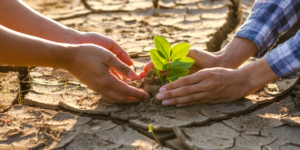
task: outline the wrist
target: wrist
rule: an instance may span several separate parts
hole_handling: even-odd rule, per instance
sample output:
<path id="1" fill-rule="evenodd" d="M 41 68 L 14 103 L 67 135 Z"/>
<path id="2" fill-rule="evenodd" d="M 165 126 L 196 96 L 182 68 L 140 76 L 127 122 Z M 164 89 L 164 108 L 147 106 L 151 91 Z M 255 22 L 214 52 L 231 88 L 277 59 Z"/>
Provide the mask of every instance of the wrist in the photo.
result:
<path id="1" fill-rule="evenodd" d="M 263 58 L 258 60 L 242 68 L 238 69 L 237 70 L 241 76 L 242 78 L 240 79 L 245 80 L 245 85 L 244 92 L 247 96 L 248 95 L 258 90 L 267 84 L 274 81 L 279 79 L 279 78 L 274 72 L 269 65 L 265 57 Z"/>
<path id="2" fill-rule="evenodd" d="M 81 38 L 83 33 L 79 31 L 69 28 L 67 30 L 68 35 L 67 33 L 66 41 L 62 43 L 73 44 L 81 44 Z"/>
<path id="3" fill-rule="evenodd" d="M 68 70 L 68 69 L 71 63 L 72 64 L 74 57 L 76 47 L 78 47 L 78 45 L 64 44 L 58 44 L 56 50 L 55 49 L 53 54 L 54 62 L 54 67 L 57 68 L 62 68 Z"/>
<path id="4" fill-rule="evenodd" d="M 236 69 L 250 57 L 254 55 L 258 50 L 257 45 L 252 41 L 245 38 L 239 37 L 234 37 L 230 43 L 221 51 L 215 54 L 219 60 L 219 63 L 220 67 Z"/>

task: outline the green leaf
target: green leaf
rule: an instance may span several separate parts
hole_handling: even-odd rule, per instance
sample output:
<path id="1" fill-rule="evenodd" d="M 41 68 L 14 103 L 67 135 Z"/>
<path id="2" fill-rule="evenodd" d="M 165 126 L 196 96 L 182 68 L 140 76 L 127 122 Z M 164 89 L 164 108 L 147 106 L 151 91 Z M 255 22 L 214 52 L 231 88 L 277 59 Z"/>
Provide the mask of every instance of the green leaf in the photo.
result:
<path id="1" fill-rule="evenodd" d="M 159 54 L 162 58 L 167 60 L 168 58 L 166 53 L 162 50 L 157 50 Z"/>
<path id="2" fill-rule="evenodd" d="M 190 44 L 186 43 L 180 43 L 176 45 L 172 48 L 172 53 L 171 58 L 172 60 L 176 60 L 180 59 L 184 57 L 188 54 L 190 48 Z"/>
<path id="3" fill-rule="evenodd" d="M 171 83 L 172 82 L 176 81 L 179 77 L 183 77 L 187 75 L 188 75 L 189 71 L 188 69 L 181 67 L 174 67 L 176 68 L 172 68 L 168 75 L 168 79 Z"/>
<path id="4" fill-rule="evenodd" d="M 189 57 L 185 57 L 179 60 L 172 61 L 171 66 L 170 64 L 171 69 L 177 67 L 182 67 L 186 69 L 190 68 L 195 62 L 192 58 Z"/>
<path id="5" fill-rule="evenodd" d="M 153 124 L 149 124 L 149 132 L 153 132 L 152 125 Z"/>
<path id="6" fill-rule="evenodd" d="M 154 38 L 154 42 L 156 49 L 162 53 L 165 57 L 165 59 L 169 59 L 170 58 L 171 44 L 164 38 L 160 36 L 155 36 Z"/>
<path id="7" fill-rule="evenodd" d="M 157 50 L 153 49 L 150 50 L 150 55 L 151 59 L 153 62 L 155 66 L 156 67 L 161 70 L 164 71 L 168 68 L 166 68 L 167 61 L 165 59 L 161 58 Z"/>
<path id="8" fill-rule="evenodd" d="M 162 84 L 164 80 L 162 75 L 160 71 L 160 70 L 155 67 L 155 71 L 161 82 Z"/>

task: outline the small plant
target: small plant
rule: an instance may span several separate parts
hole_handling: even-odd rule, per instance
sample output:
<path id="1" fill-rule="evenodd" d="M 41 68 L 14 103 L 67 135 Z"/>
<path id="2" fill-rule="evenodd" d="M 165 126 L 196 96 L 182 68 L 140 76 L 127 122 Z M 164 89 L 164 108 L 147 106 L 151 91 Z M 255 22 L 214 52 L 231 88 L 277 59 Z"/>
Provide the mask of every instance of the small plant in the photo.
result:
<path id="1" fill-rule="evenodd" d="M 149 124 L 149 132 L 151 132 L 157 143 L 162 147 L 162 145 L 158 140 L 155 135 L 152 127 L 152 124 Z"/>
<path id="2" fill-rule="evenodd" d="M 170 43 L 164 38 L 159 36 L 155 36 L 154 39 L 155 49 L 151 49 L 150 51 L 150 55 L 155 67 L 155 71 L 161 82 L 164 83 L 165 80 L 168 80 L 170 82 L 176 81 L 179 77 L 183 77 L 187 75 L 188 75 L 189 71 L 188 68 L 189 68 L 196 62 L 191 58 L 186 56 L 188 53 L 190 48 L 190 44 L 186 43 L 179 43 L 173 47 L 172 48 Z M 161 71 L 166 71 L 166 78 L 162 77 Z"/>

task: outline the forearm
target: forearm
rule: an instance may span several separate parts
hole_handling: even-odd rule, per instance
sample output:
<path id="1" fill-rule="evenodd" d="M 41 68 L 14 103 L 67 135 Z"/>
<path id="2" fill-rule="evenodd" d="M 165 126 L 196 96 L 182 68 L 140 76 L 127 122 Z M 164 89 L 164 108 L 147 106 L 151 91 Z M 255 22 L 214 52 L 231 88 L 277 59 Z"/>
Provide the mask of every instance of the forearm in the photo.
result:
<path id="1" fill-rule="evenodd" d="M 234 37 L 230 43 L 226 46 L 224 50 L 217 53 L 216 54 L 219 61 L 219 67 L 229 68 L 236 69 L 250 57 L 254 55 L 258 50 L 257 46 L 256 45 L 253 41 L 243 38 L 239 37 Z"/>
<path id="2" fill-rule="evenodd" d="M 279 78 L 274 72 L 269 65 L 267 61 L 266 57 L 264 57 L 242 68 L 238 69 L 237 69 L 239 80 L 243 80 L 245 84 L 244 85 L 244 95 L 248 95 L 258 90 L 264 86 L 265 85 L 271 82 L 279 79 Z"/>
<path id="3" fill-rule="evenodd" d="M 17 32 L 11 30 L 0 25 L 0 46 L 1 44 L 0 51 L 0 64 L 5 65 L 29 66 L 41 66 L 48 67 L 63 68 L 69 59 L 70 55 L 69 51 L 70 51 L 69 47 L 70 45 L 53 42 L 42 39 Z"/>
<path id="4" fill-rule="evenodd" d="M 63 43 L 72 43 L 76 44 L 78 40 L 79 32 L 72 29 L 64 26 L 50 19 L 35 11 L 28 6 L 20 0 L 7 0 L 1 1 L 0 10 L 0 25 L 2 25 L 13 30 L 26 34 L 38 37 L 52 41 Z"/>
<path id="5" fill-rule="evenodd" d="M 235 36 L 246 38 L 256 43 L 258 47 L 257 53 L 255 53 L 254 57 L 262 57 L 274 46 L 277 41 L 278 37 L 292 27 L 295 22 L 300 18 L 300 8 L 299 10 L 300 1 L 296 0 L 273 0 L 269 1 L 261 0 L 257 0 L 254 5 L 250 14 L 245 22 L 237 32 L 236 32 Z"/>

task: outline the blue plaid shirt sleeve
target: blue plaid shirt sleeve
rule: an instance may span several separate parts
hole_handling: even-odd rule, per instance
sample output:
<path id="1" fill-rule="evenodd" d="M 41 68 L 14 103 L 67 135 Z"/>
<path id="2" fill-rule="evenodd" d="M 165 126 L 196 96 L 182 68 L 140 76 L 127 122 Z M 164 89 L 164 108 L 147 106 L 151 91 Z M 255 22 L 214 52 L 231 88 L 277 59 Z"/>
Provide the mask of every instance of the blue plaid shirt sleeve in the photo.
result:
<path id="1" fill-rule="evenodd" d="M 235 36 L 246 38 L 255 42 L 258 47 L 258 52 L 253 56 L 259 58 L 265 55 L 274 45 L 277 41 L 278 37 L 292 27 L 295 22 L 297 21 L 300 16 L 300 0 L 257 0 L 253 7 L 251 12 L 249 16 L 245 22 L 237 32 Z M 292 78 L 300 76 L 300 31 L 295 36 L 271 51 L 266 57 L 269 64 L 272 69 L 279 77 L 284 78 Z"/>

